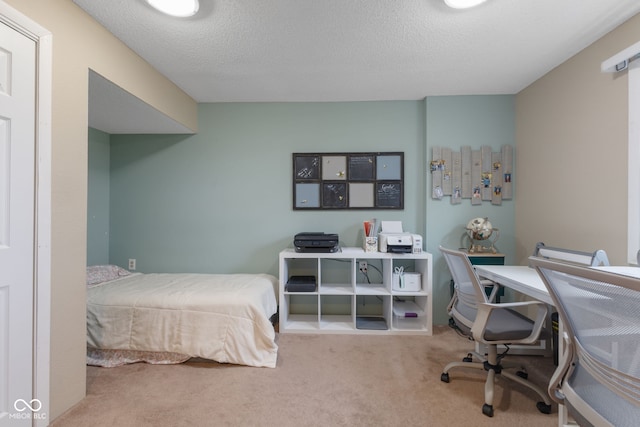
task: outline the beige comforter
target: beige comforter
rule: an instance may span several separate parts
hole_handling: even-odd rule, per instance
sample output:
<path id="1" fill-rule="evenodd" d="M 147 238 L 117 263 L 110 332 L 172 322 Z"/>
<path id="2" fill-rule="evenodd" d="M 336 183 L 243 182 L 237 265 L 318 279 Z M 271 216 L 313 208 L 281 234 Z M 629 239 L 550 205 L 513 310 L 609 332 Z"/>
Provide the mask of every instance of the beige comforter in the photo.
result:
<path id="1" fill-rule="evenodd" d="M 275 331 L 269 319 L 277 310 L 276 291 L 277 279 L 271 275 L 261 274 L 234 274 L 226 275 L 194 274 L 136 274 L 92 287 L 87 290 L 87 343 L 89 348 L 116 350 L 124 350 L 179 353 L 193 357 L 200 357 L 220 362 L 262 367 L 275 367 L 278 347 L 275 342 Z"/>

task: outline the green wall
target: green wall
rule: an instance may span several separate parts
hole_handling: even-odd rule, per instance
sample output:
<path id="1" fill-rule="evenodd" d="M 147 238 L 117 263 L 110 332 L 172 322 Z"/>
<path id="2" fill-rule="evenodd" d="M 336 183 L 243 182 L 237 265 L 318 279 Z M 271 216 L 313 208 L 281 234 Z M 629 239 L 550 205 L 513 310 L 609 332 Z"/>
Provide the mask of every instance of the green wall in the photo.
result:
<path id="1" fill-rule="evenodd" d="M 507 255 L 507 262 L 513 261 L 514 201 L 506 201 L 500 206 L 493 206 L 488 202 L 473 207 L 467 199 L 459 205 L 450 205 L 448 197 L 438 202 L 430 198 L 428 166 L 433 145 L 450 147 L 491 145 L 496 152 L 502 144 L 514 144 L 514 96 L 457 96 L 428 98 L 422 101 L 395 101 L 339 103 L 247 103 L 201 104 L 199 108 L 199 133 L 195 135 L 110 135 L 110 207 L 109 262 L 126 267 L 128 258 L 136 258 L 139 272 L 278 273 L 278 252 L 291 245 L 294 234 L 301 231 L 337 232 L 343 246 L 361 246 L 361 221 L 373 217 L 388 220 L 402 220 L 405 230 L 425 235 L 425 249 L 434 255 L 434 323 L 446 323 L 450 276 L 438 251 L 438 244 L 458 248 L 467 221 L 474 217 L 487 216 L 500 231 L 499 249 Z M 405 155 L 405 209 L 400 211 L 293 211 L 292 206 L 292 152 L 342 152 L 346 151 L 403 151 Z"/>
<path id="2" fill-rule="evenodd" d="M 124 266 L 128 258 L 136 258 L 139 272 L 267 272 L 278 275 L 278 252 L 291 244 L 295 234 L 302 231 L 321 231 L 338 233 L 343 246 L 361 246 L 362 221 L 374 217 L 391 220 L 402 220 L 407 230 L 424 233 L 424 110 L 424 101 L 396 102 L 314 103 L 273 103 L 203 104 L 199 105 L 199 134 L 189 136 L 111 135 L 111 261 Z M 292 152 L 340 152 L 344 151 L 403 151 L 405 155 L 405 210 L 398 211 L 292 211 Z"/>
<path id="3" fill-rule="evenodd" d="M 478 150 L 482 145 L 491 146 L 494 152 L 500 151 L 501 145 L 513 145 L 515 157 L 515 97 L 510 95 L 503 96 L 463 96 L 431 97 L 426 100 L 426 147 L 427 157 L 430 162 L 432 147 L 449 147 L 453 150 L 458 150 L 462 146 L 468 146 Z M 450 299 L 450 283 L 451 277 L 445 262 L 438 249 L 440 245 L 451 248 L 458 248 L 469 244 L 465 237 L 465 227 L 469 220 L 476 217 L 488 217 L 494 227 L 499 228 L 499 238 L 496 244 L 497 249 L 505 255 L 505 264 L 515 263 L 515 201 L 517 197 L 514 191 L 512 200 L 503 200 L 502 205 L 493 205 L 487 201 L 473 207 L 468 199 L 464 199 L 460 205 L 451 205 L 450 198 L 446 197 L 439 201 L 432 199 L 429 190 L 426 198 L 426 213 L 427 235 L 425 241 L 425 249 L 433 254 L 434 322 L 441 324 L 446 322 L 448 318 L 444 310 Z M 514 188 L 518 176 L 514 161 Z"/>

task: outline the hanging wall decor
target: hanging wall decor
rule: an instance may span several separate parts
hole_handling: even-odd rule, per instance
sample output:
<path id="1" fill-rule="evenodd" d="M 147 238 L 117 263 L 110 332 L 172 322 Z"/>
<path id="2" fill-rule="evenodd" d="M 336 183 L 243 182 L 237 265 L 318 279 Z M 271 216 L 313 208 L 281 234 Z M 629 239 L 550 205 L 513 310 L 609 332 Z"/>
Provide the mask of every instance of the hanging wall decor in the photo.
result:
<path id="1" fill-rule="evenodd" d="M 479 205 L 484 201 L 488 201 L 495 205 L 500 205 L 503 200 L 512 199 L 513 167 L 513 147 L 509 145 L 502 145 L 500 152 L 492 152 L 491 146 L 483 146 L 478 150 L 473 150 L 467 146 L 463 146 L 457 153 L 446 147 L 433 147 L 430 168 L 432 180 L 432 198 L 438 200 L 450 195 L 451 204 L 460 204 L 463 199 L 470 199 L 472 205 Z"/>
<path id="2" fill-rule="evenodd" d="M 293 210 L 330 209 L 403 209 L 404 195 L 404 152 L 350 152 L 348 153 L 293 153 Z"/>

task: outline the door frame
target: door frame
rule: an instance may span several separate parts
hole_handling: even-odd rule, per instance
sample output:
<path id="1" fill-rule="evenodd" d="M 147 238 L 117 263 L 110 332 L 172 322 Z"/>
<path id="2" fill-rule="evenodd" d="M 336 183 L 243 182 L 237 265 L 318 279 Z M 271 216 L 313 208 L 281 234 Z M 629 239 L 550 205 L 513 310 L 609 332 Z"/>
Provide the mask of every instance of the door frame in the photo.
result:
<path id="1" fill-rule="evenodd" d="M 42 405 L 40 413 L 47 416 L 36 420 L 34 425 L 43 427 L 49 425 L 50 403 L 50 341 L 51 285 L 51 162 L 52 136 L 51 127 L 52 105 L 52 34 L 47 30 L 3 1 L 0 0 L 0 21 L 36 42 L 36 108 L 35 151 L 36 155 L 35 200 L 35 248 L 33 269 L 35 279 L 33 309 L 33 398 L 39 399 Z"/>

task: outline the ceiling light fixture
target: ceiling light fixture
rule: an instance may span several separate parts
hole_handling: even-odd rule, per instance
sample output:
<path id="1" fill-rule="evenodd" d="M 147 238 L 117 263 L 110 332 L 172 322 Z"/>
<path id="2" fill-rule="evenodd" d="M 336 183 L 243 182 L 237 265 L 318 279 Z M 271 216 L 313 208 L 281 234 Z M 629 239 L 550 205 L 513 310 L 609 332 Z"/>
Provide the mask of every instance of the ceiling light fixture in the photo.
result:
<path id="1" fill-rule="evenodd" d="M 154 8 L 165 14 L 176 17 L 189 17 L 195 15 L 199 9 L 199 0 L 146 0 L 146 2 Z"/>
<path id="2" fill-rule="evenodd" d="M 485 2 L 487 0 L 444 0 L 445 4 L 450 7 L 452 8 L 459 9 L 464 9 L 474 7 L 480 5 L 480 4 Z"/>

